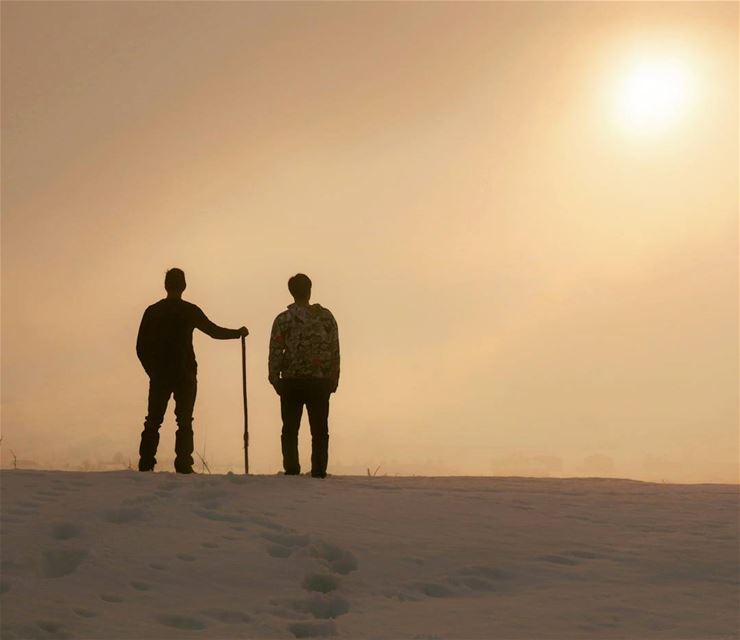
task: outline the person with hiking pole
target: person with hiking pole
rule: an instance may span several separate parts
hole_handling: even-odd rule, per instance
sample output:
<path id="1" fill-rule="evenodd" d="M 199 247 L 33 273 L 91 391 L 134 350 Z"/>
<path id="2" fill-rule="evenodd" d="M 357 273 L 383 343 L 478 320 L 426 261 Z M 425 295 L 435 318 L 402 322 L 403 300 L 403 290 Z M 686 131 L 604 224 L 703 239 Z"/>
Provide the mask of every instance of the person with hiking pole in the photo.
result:
<path id="1" fill-rule="evenodd" d="M 192 341 L 193 330 L 197 328 L 215 339 L 234 339 L 249 335 L 247 328 L 229 329 L 221 327 L 210 321 L 199 307 L 182 299 L 186 284 L 184 272 L 177 267 L 167 271 L 164 284 L 167 294 L 165 298 L 148 307 L 143 315 L 139 329 L 136 346 L 137 355 L 150 380 L 148 400 L 148 410 L 141 435 L 138 471 L 152 471 L 156 464 L 156 454 L 159 441 L 159 432 L 170 396 L 174 396 L 177 427 L 175 443 L 175 469 L 177 473 L 193 473 L 193 441 L 192 418 L 197 389 L 197 366 Z"/>
<path id="2" fill-rule="evenodd" d="M 295 301 L 274 319 L 269 346 L 269 381 L 280 397 L 282 424 L 281 442 L 285 475 L 299 475 L 301 470 L 298 451 L 298 435 L 304 404 L 307 409 L 312 439 L 311 476 L 325 479 L 328 462 L 328 420 L 330 395 L 337 390 L 340 370 L 340 356 L 337 324 L 331 312 L 320 304 L 309 304 L 312 284 L 307 275 L 298 273 L 289 279 L 288 288 Z"/>

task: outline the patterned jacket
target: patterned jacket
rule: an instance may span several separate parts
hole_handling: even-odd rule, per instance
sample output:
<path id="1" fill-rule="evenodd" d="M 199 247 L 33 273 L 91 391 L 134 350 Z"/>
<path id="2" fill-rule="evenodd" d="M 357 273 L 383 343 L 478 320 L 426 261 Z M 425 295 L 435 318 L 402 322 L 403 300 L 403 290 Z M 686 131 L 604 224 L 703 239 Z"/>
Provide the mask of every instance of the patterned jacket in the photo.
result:
<path id="1" fill-rule="evenodd" d="M 269 348 L 269 380 L 273 385 L 281 378 L 321 378 L 338 381 L 340 368 L 340 356 L 337 324 L 331 312 L 318 304 L 306 306 L 293 303 L 275 318 L 272 329 Z"/>

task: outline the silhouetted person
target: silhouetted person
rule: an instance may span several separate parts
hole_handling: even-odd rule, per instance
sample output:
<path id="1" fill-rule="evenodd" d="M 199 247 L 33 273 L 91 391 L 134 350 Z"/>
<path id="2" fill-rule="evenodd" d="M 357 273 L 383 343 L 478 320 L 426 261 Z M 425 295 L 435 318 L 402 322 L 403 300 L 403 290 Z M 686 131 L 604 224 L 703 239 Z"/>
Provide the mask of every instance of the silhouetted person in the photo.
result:
<path id="1" fill-rule="evenodd" d="M 148 402 L 148 411 L 141 436 L 139 471 L 152 471 L 156 463 L 155 457 L 159 441 L 159 430 L 164 417 L 170 396 L 174 395 L 177 426 L 175 448 L 176 455 L 175 470 L 179 473 L 193 473 L 193 442 L 192 417 L 197 388 L 197 365 L 192 343 L 192 334 L 196 327 L 214 339 L 233 339 L 248 335 L 246 327 L 235 329 L 222 328 L 210 321 L 199 307 L 182 299 L 182 294 L 186 287 L 185 275 L 181 269 L 173 268 L 166 272 L 165 283 L 167 297 L 148 307 L 143 315 L 138 334 L 136 349 L 138 357 L 150 379 Z"/>
<path id="2" fill-rule="evenodd" d="M 305 274 L 297 274 L 289 279 L 288 288 L 295 302 L 277 316 L 273 324 L 269 348 L 269 380 L 281 399 L 282 433 L 281 438 L 284 470 L 287 475 L 300 475 L 298 447 L 298 435 L 304 404 L 307 408 L 312 438 L 311 476 L 322 478 L 326 477 L 329 438 L 328 429 L 329 397 L 338 387 L 340 364 L 338 333 L 337 324 L 331 312 L 318 304 L 309 304 L 312 282 Z"/>

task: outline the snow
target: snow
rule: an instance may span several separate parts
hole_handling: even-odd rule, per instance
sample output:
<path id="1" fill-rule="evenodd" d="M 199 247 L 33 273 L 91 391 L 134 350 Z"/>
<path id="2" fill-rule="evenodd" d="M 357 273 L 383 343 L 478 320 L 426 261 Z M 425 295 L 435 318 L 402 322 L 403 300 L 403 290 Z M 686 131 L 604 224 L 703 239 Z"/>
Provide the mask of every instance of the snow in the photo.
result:
<path id="1" fill-rule="evenodd" d="M 738 487 L 734 485 L 671 485 L 607 479 L 336 477 L 321 480 L 305 477 L 218 475 L 177 476 L 171 473 L 2 471 L 1 638 L 306 638 L 332 636 L 343 638 L 590 638 L 738 638 Z"/>

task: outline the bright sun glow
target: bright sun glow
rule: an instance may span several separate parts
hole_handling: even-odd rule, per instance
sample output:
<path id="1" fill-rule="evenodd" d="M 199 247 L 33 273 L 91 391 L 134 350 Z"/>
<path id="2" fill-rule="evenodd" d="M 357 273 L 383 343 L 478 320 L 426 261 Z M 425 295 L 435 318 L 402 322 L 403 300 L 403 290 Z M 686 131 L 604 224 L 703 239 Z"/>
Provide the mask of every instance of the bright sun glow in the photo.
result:
<path id="1" fill-rule="evenodd" d="M 624 128 L 632 132 L 647 133 L 662 131 L 674 125 L 684 117 L 692 97 L 691 74 L 687 64 L 675 58 L 638 59 L 625 68 L 617 92 L 617 116 Z"/>

